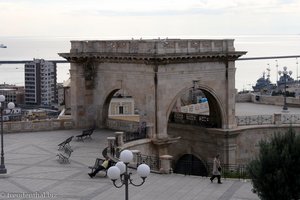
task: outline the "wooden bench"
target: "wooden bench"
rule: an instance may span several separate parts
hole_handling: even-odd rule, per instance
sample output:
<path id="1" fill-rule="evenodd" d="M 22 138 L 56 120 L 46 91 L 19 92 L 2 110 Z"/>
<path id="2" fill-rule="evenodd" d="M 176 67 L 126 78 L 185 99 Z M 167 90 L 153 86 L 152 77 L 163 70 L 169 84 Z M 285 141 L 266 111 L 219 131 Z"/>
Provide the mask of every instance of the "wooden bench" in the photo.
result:
<path id="1" fill-rule="evenodd" d="M 63 152 L 59 152 L 56 156 L 57 156 L 59 161 L 62 163 L 69 163 L 69 159 L 73 151 L 70 147 L 66 146 L 62 149 L 64 150 Z"/>
<path id="2" fill-rule="evenodd" d="M 59 146 L 58 150 L 61 150 L 65 148 L 66 146 L 71 147 L 69 143 L 71 142 L 74 136 L 72 136 L 68 138 L 62 142 L 63 143 L 58 144 L 58 148 Z"/>
<path id="3" fill-rule="evenodd" d="M 91 138 L 92 133 L 93 135 L 94 129 L 95 128 L 89 128 L 91 129 L 84 130 L 83 129 L 82 134 L 76 136 L 77 140 L 79 140 L 79 139 L 83 141 L 85 140 L 83 139 L 90 138 Z"/>
<path id="4" fill-rule="evenodd" d="M 91 169 L 91 173 L 93 173 L 95 169 L 97 169 L 104 161 L 104 159 L 98 158 L 97 157 L 93 166 L 89 166 L 89 169 Z M 108 166 L 105 170 L 100 170 L 105 172 L 105 176 L 107 176 L 107 172 L 108 168 L 112 166 L 114 163 L 112 160 L 110 160 Z"/>

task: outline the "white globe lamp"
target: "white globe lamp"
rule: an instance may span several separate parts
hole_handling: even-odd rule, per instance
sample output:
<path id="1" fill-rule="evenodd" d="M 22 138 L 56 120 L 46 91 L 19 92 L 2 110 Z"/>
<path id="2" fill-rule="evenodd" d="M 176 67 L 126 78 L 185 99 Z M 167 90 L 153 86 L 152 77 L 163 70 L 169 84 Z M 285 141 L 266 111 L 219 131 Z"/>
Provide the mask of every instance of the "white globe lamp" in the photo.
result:
<path id="1" fill-rule="evenodd" d="M 137 171 L 138 175 L 142 178 L 146 178 L 150 173 L 150 168 L 149 166 L 145 164 L 142 164 L 138 166 Z"/>
<path id="2" fill-rule="evenodd" d="M 120 174 L 124 174 L 126 170 L 126 164 L 125 166 L 124 162 L 120 161 L 118 162 L 117 162 L 115 166 L 119 168 L 120 172 Z"/>
<path id="3" fill-rule="evenodd" d="M 123 150 L 120 155 L 120 160 L 122 161 L 126 164 L 130 163 L 132 161 L 133 157 L 133 155 L 131 151 L 129 150 Z"/>
<path id="4" fill-rule="evenodd" d="M 110 179 L 114 181 L 120 178 L 120 169 L 118 168 L 119 167 L 113 166 L 108 169 L 107 174 Z"/>

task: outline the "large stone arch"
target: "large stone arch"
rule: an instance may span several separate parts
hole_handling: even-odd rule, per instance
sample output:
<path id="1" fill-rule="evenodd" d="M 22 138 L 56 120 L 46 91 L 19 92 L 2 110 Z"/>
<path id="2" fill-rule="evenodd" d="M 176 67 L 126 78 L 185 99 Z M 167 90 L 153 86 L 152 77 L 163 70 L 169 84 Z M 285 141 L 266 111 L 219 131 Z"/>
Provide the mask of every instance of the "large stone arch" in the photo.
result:
<path id="1" fill-rule="evenodd" d="M 178 94 L 184 87 L 190 86 L 194 80 L 206 91 L 206 95 L 212 100 L 212 105 L 211 109 L 216 113 L 221 113 L 221 117 L 222 129 L 229 129 L 236 126 L 235 117 L 235 60 L 246 52 L 239 52 L 234 49 L 233 40 L 209 40 L 193 39 L 189 40 L 173 39 L 159 40 L 141 40 L 71 41 L 71 49 L 69 53 L 63 53 L 59 54 L 71 63 L 70 71 L 71 81 L 71 113 L 74 123 L 77 128 L 83 128 L 92 125 L 96 120 L 98 128 L 104 126 L 107 100 L 113 90 L 125 87 L 133 92 L 132 94 L 143 113 L 143 121 L 153 125 L 153 132 L 152 136 L 153 143 L 158 145 L 159 155 L 168 154 L 166 146 L 173 140 L 168 135 L 167 131 L 169 108 L 174 98 L 174 94 Z"/>

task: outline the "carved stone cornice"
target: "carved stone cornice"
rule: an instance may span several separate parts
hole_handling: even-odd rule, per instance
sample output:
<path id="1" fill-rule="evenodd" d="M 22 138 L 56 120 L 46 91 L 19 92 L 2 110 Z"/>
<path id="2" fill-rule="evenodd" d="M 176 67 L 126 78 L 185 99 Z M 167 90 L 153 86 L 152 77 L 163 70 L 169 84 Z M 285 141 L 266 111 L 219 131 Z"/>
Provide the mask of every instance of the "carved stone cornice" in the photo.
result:
<path id="1" fill-rule="evenodd" d="M 203 62 L 210 61 L 232 61 L 236 60 L 247 52 L 237 51 L 233 52 L 220 53 L 218 52 L 201 53 L 181 54 L 178 53 L 174 54 L 164 54 L 166 55 L 158 54 L 160 55 L 152 54 L 139 54 L 111 53 L 98 53 L 100 52 L 90 53 L 92 52 L 87 53 L 83 52 L 79 53 L 59 53 L 59 55 L 63 57 L 72 63 L 83 63 L 88 61 L 86 60 L 92 60 L 95 62 L 121 63 L 133 63 L 156 64 L 160 64 L 183 63 Z"/>

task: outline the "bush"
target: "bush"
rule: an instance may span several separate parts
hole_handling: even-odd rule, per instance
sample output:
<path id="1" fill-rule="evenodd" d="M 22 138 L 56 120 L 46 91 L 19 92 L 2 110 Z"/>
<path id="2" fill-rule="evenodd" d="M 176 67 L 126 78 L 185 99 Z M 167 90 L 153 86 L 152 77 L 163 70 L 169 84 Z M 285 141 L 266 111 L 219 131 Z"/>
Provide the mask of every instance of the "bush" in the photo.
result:
<path id="1" fill-rule="evenodd" d="M 250 162 L 247 168 L 254 189 L 262 200 L 293 200 L 300 199 L 300 136 L 295 134 L 295 132 L 291 127 L 285 134 L 275 133 L 269 142 L 265 141 L 261 141 L 259 145 L 260 147 L 260 151 L 258 157 L 254 160 Z"/>

